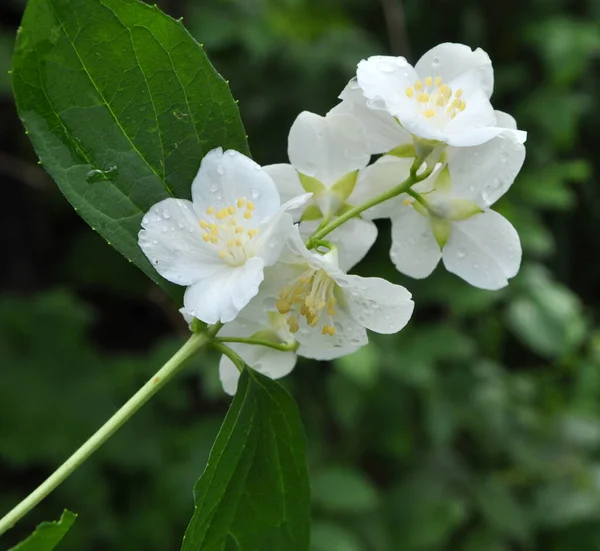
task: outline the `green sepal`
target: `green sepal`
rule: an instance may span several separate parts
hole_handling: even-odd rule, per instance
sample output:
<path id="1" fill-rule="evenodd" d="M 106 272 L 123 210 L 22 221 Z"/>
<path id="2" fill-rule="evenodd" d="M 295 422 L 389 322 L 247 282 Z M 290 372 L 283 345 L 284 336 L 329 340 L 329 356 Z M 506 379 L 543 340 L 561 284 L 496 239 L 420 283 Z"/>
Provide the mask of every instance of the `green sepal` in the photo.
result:
<path id="1" fill-rule="evenodd" d="M 308 193 L 312 193 L 316 196 L 322 193 L 326 190 L 324 184 L 315 178 L 309 176 L 298 172 L 299 179 L 304 190 Z"/>
<path id="2" fill-rule="evenodd" d="M 303 212 L 301 218 L 302 221 L 311 221 L 323 219 L 323 215 L 318 205 L 312 203 L 307 206 Z"/>
<path id="3" fill-rule="evenodd" d="M 353 206 L 347 203 L 345 203 L 337 210 L 336 215 L 339 216 L 340 216 L 346 213 L 354 208 Z"/>
<path id="4" fill-rule="evenodd" d="M 430 220 L 431 220 L 431 225 L 434 236 L 440 248 L 443 248 L 447 242 L 449 238 L 451 230 L 451 224 L 449 220 L 440 218 L 438 217 L 432 216 Z"/>
<path id="5" fill-rule="evenodd" d="M 335 194 L 339 198 L 341 202 L 344 202 L 351 194 L 355 186 L 357 179 L 359 170 L 356 170 L 345 175 L 334 183 L 334 184 L 331 188 L 331 192 Z"/>
<path id="6" fill-rule="evenodd" d="M 454 221 L 466 220 L 476 214 L 483 212 L 483 211 L 478 205 L 471 201 L 464 199 L 457 199 L 450 199 L 451 208 L 447 218 Z"/>
<path id="7" fill-rule="evenodd" d="M 426 206 L 419 202 L 419 201 L 416 200 L 411 203 L 411 205 L 417 212 L 423 216 L 428 217 L 430 217 L 430 213 Z"/>
<path id="8" fill-rule="evenodd" d="M 414 158 L 416 155 L 416 150 L 414 144 L 408 143 L 396 147 L 386 153 L 388 155 L 397 157 L 402 158 Z"/>
<path id="9" fill-rule="evenodd" d="M 435 182 L 435 190 L 444 193 L 448 193 L 451 191 L 451 187 L 452 183 L 448 167 L 446 166 L 440 173 L 437 178 Z"/>

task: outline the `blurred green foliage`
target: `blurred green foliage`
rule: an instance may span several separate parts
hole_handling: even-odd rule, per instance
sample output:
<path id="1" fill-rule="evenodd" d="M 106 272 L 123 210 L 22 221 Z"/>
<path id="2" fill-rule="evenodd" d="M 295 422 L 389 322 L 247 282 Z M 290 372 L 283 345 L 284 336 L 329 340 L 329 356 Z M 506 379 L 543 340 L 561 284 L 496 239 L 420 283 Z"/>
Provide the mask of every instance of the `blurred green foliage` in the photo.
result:
<path id="1" fill-rule="evenodd" d="M 518 229 L 525 249 L 522 270 L 508 288 L 495 293 L 478 290 L 439 269 L 426 281 L 409 280 L 396 272 L 388 260 L 389 226 L 382 222 L 380 241 L 356 271 L 404 284 L 413 292 L 417 310 L 408 328 L 396 336 L 374 336 L 368 348 L 329 364 L 303 361 L 284 382 L 298 400 L 307 430 L 314 510 L 312 551 L 597 551 L 600 547 L 600 196 L 597 145 L 600 116 L 594 105 L 600 95 L 600 4 L 595 0 L 507 0 L 501 3 L 403 0 L 413 60 L 440 41 L 459 41 L 488 50 L 496 67 L 495 107 L 513 113 L 528 135 L 526 167 L 498 208 Z M 0 508 L 7 511 L 105 420 L 176 348 L 186 328 L 165 296 L 78 219 L 50 181 L 42 177 L 16 117 L 5 77 L 0 76 L 2 131 L 0 135 L 0 177 L 6 191 L 0 245 L 4 253 L 0 313 Z M 165 0 L 162 7 L 174 16 L 182 16 L 238 97 L 254 157 L 263 164 L 286 160 L 286 135 L 295 116 L 305 108 L 322 114 L 332 107 L 360 58 L 389 51 L 384 1 L 362 0 Z M 39 521 L 57 517 L 65 506 L 81 515 L 61 547 L 64 551 L 117 549 L 176 550 L 193 509 L 191 487 L 202 470 L 229 401 L 219 388 L 216 355 L 205 352 L 69 481 L 5 538 L 7 548 Z M 1 7 L 0 70 L 9 65 L 9 54 L 23 2 L 11 0 Z"/>

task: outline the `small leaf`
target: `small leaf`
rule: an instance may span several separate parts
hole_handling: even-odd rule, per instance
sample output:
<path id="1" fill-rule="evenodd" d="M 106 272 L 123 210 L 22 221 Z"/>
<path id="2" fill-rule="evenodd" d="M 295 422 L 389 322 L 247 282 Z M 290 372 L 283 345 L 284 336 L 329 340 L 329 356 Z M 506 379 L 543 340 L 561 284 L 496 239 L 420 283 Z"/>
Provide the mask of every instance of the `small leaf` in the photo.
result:
<path id="1" fill-rule="evenodd" d="M 324 184 L 315 178 L 306 175 L 301 173 L 298 173 L 299 178 L 302 186 L 307 193 L 312 193 L 316 196 L 326 190 Z"/>
<path id="2" fill-rule="evenodd" d="M 184 538 L 182 551 L 205 551 L 229 549 L 233 550 L 306 551 L 309 545 L 310 493 L 306 461 L 305 438 L 297 407 L 288 393 L 278 383 L 246 367 L 240 378 L 238 390 L 215 442 L 205 471 L 195 486 L 195 511 Z"/>
<path id="3" fill-rule="evenodd" d="M 211 65 L 202 49 L 181 24 L 152 6 L 132 0 L 29 0 L 14 54 L 13 86 L 18 110 L 42 163 L 79 214 L 111 244 L 155 281 L 172 291 L 173 287 L 159 276 L 138 247 L 137 238 L 143 214 L 155 203 L 168 197 L 189 198 L 192 181 L 202 158 L 210 149 L 220 146 L 248 153 L 247 143 L 237 108 L 226 83 Z"/>
<path id="4" fill-rule="evenodd" d="M 351 172 L 347 174 L 334 183 L 331 190 L 339 198 L 342 203 L 350 196 L 354 189 L 358 175 L 358 169 L 357 171 Z"/>
<path id="5" fill-rule="evenodd" d="M 358 471 L 346 468 L 332 468 L 315 475 L 313 483 L 314 502 L 326 510 L 340 512 L 363 512 L 372 510 L 378 506 L 379 502 L 377 491 L 371 482 Z"/>
<path id="6" fill-rule="evenodd" d="M 58 521 L 41 523 L 31 535 L 23 541 L 10 549 L 9 551 L 52 551 L 63 538 L 74 522 L 77 517 L 74 513 L 65 510 Z"/>

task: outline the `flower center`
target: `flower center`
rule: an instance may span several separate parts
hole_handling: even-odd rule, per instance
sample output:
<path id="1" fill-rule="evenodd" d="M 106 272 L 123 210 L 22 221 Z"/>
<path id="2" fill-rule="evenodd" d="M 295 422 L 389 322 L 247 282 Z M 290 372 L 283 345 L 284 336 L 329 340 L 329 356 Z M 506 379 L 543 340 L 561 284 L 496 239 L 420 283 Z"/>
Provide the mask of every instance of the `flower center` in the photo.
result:
<path id="1" fill-rule="evenodd" d="M 260 231 L 253 226 L 252 218 L 255 207 L 252 202 L 243 198 L 238 198 L 236 204 L 217 210 L 211 205 L 206 211 L 206 219 L 200 219 L 200 226 L 203 230 L 201 239 L 217 248 L 219 256 L 229 264 L 235 266 L 242 265 L 253 254 L 252 241 Z"/>
<path id="2" fill-rule="evenodd" d="M 335 281 L 323 270 L 317 270 L 309 269 L 283 288 L 276 303 L 277 310 L 283 315 L 287 315 L 286 319 L 290 332 L 294 333 L 298 331 L 299 327 L 298 319 L 303 316 L 309 326 L 316 327 L 323 317 L 326 322 L 322 327 L 321 334 L 333 336 L 337 332 L 331 319 L 335 314 L 336 299 L 334 295 Z"/>
<path id="3" fill-rule="evenodd" d="M 447 122 L 465 109 L 467 104 L 461 97 L 463 92 L 460 88 L 454 92 L 448 85 L 443 83 L 440 76 L 434 78 L 428 76 L 423 81 L 417 80 L 413 86 L 407 87 L 405 92 L 407 97 L 414 99 L 418 111 L 424 116 L 429 119 L 437 119 L 441 122 Z"/>

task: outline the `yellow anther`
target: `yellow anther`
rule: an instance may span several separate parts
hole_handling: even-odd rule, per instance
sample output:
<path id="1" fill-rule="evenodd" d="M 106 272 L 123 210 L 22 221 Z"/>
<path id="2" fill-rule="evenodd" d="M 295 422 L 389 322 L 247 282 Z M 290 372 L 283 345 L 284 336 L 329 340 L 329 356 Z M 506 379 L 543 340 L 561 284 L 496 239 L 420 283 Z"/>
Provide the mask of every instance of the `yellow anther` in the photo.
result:
<path id="1" fill-rule="evenodd" d="M 231 215 L 235 214 L 236 210 L 236 207 L 231 205 L 227 207 L 227 212 Z"/>
<path id="2" fill-rule="evenodd" d="M 206 210 L 206 214 L 210 215 L 214 214 L 215 210 L 213 206 L 211 206 Z"/>
<path id="3" fill-rule="evenodd" d="M 208 233 L 203 233 L 202 235 L 202 239 L 206 242 L 208 242 L 210 239 L 210 237 Z"/>
<path id="4" fill-rule="evenodd" d="M 237 207 L 240 208 L 244 207 L 245 201 L 243 198 L 238 198 L 237 201 Z"/>
<path id="5" fill-rule="evenodd" d="M 276 302 L 276 307 L 279 313 L 282 314 L 286 314 L 290 312 L 291 308 L 291 304 L 286 300 L 282 298 L 279 298 Z"/>
<path id="6" fill-rule="evenodd" d="M 291 333 L 296 333 L 299 329 L 299 325 L 297 320 L 295 316 L 290 316 L 287 321 L 289 329 Z"/>
<path id="7" fill-rule="evenodd" d="M 227 243 L 227 247 L 230 248 L 234 247 L 236 243 L 235 244 L 235 240 L 229 240 Z"/>
<path id="8" fill-rule="evenodd" d="M 444 97 L 448 98 L 452 95 L 452 91 L 450 87 L 447 85 L 445 84 L 441 86 L 439 91 Z"/>
<path id="9" fill-rule="evenodd" d="M 200 224 L 201 228 L 205 229 L 209 227 L 209 225 L 204 219 L 200 220 Z"/>
<path id="10" fill-rule="evenodd" d="M 437 103 L 437 106 L 443 107 L 447 104 L 447 100 L 444 96 L 440 95 L 437 100 L 436 105 Z"/>
<path id="11" fill-rule="evenodd" d="M 210 233 L 214 235 L 217 235 L 218 233 L 218 226 L 215 224 L 213 223 L 209 225 Z"/>
<path id="12" fill-rule="evenodd" d="M 431 87 L 433 82 L 433 81 L 432 77 L 429 76 L 425 78 L 424 81 L 426 87 Z"/>
<path id="13" fill-rule="evenodd" d="M 412 204 L 413 203 L 413 199 L 409 198 L 406 198 L 403 202 L 403 204 L 404 206 L 408 206 Z"/>
<path id="14" fill-rule="evenodd" d="M 249 229 L 247 232 L 248 236 L 251 238 L 252 238 L 257 235 L 258 231 L 257 229 Z"/>
<path id="15" fill-rule="evenodd" d="M 418 97 L 418 101 L 422 103 L 428 103 L 430 98 L 430 95 L 426 93 L 419 93 Z"/>
<path id="16" fill-rule="evenodd" d="M 322 334 L 324 335 L 328 335 L 332 336 L 335 335 L 336 331 L 335 327 L 334 327 L 330 325 L 324 325 L 322 329 Z"/>
<path id="17" fill-rule="evenodd" d="M 225 209 L 220 209 L 216 214 L 217 219 L 223 219 L 227 214 L 227 210 Z"/>
<path id="18" fill-rule="evenodd" d="M 456 90 L 455 95 L 456 98 L 460 98 L 462 96 L 463 90 L 459 88 L 459 89 Z"/>
<path id="19" fill-rule="evenodd" d="M 466 102 L 463 100 L 461 100 L 461 103 L 459 107 L 458 108 L 462 113 L 466 107 Z"/>
<path id="20" fill-rule="evenodd" d="M 431 118 L 435 116 L 436 112 L 434 109 L 428 109 L 423 112 L 423 115 L 428 118 Z"/>
<path id="21" fill-rule="evenodd" d="M 438 77 L 435 78 L 434 82 L 436 87 L 440 87 L 442 83 L 442 78 L 438 76 Z"/>
<path id="22" fill-rule="evenodd" d="M 252 212 L 249 210 L 245 210 L 244 214 L 244 218 L 247 219 L 253 218 L 252 217 Z"/>
<path id="23" fill-rule="evenodd" d="M 414 95 L 414 91 L 412 87 L 407 87 L 406 90 L 406 96 L 410 98 L 412 98 Z"/>
<path id="24" fill-rule="evenodd" d="M 224 259 L 224 257 L 225 259 L 228 253 L 226 251 L 222 250 L 219 253 L 220 258 Z"/>
<path id="25" fill-rule="evenodd" d="M 414 84 L 414 89 L 419 91 L 423 89 L 423 85 L 421 81 L 422 80 L 417 80 Z"/>
<path id="26" fill-rule="evenodd" d="M 242 242 L 239 238 L 235 240 L 235 242 L 236 246 L 240 247 L 242 246 Z"/>
<path id="27" fill-rule="evenodd" d="M 332 297 L 329 301 L 328 308 L 328 315 L 333 316 L 335 313 L 335 308 L 336 300 L 333 298 Z"/>
<path id="28" fill-rule="evenodd" d="M 242 233 L 244 230 L 244 228 L 243 227 L 238 225 L 235 229 L 235 233 L 240 234 L 238 233 Z"/>
<path id="29" fill-rule="evenodd" d="M 246 204 L 246 209 L 250 211 L 253 211 L 255 208 L 255 206 L 253 202 L 251 201 L 247 201 Z"/>
<path id="30" fill-rule="evenodd" d="M 218 237 L 214 234 L 210 236 L 210 242 L 214 244 L 217 244 L 218 242 Z"/>

